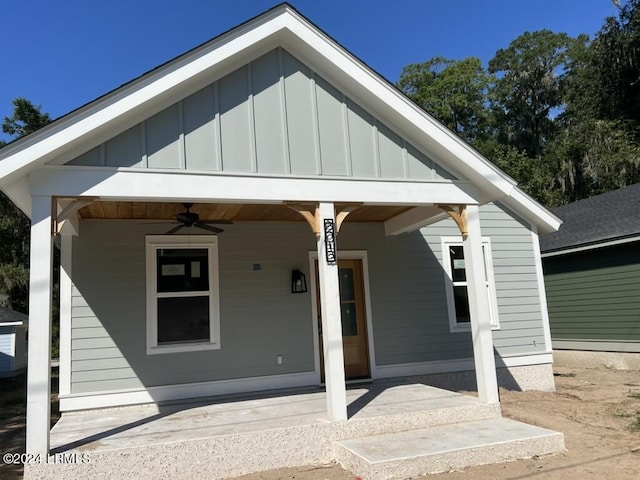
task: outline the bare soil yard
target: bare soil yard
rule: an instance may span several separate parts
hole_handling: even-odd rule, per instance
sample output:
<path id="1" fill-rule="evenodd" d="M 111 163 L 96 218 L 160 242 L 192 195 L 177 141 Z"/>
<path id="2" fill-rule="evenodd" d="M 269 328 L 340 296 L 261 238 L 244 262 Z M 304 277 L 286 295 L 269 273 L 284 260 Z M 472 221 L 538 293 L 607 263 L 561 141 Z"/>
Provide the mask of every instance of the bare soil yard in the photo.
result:
<path id="1" fill-rule="evenodd" d="M 592 480 L 607 478 L 618 480 L 635 480 L 640 478 L 640 371 L 623 371 L 606 369 L 556 368 L 556 393 L 500 391 L 504 416 L 564 433 L 567 451 L 560 455 L 530 459 L 506 464 L 481 466 L 461 471 L 429 476 L 429 480 L 437 480 L 566 479 Z M 24 380 L 0 380 L 0 452 L 24 452 L 24 394 L 19 390 L 24 388 Z M 355 475 L 334 464 L 322 467 L 304 467 L 292 469 L 279 469 L 237 478 L 244 480 L 354 480 Z M 0 463 L 0 478 L 10 480 L 22 478 L 22 469 Z"/>

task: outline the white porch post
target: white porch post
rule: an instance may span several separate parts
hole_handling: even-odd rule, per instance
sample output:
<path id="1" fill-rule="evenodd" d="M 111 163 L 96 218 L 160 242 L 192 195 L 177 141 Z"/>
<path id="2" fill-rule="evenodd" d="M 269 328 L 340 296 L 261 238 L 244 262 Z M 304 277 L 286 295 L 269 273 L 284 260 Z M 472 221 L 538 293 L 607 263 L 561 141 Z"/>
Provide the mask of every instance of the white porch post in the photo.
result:
<path id="1" fill-rule="evenodd" d="M 73 235 L 68 230 L 66 224 L 61 231 L 60 244 L 60 281 L 59 288 L 60 306 L 59 310 L 60 320 L 60 333 L 59 356 L 60 363 L 59 370 L 59 391 L 60 395 L 65 395 L 71 393 L 70 387 L 71 383 L 71 320 L 72 298 L 72 278 L 71 274 L 72 258 L 72 247 Z"/>
<path id="2" fill-rule="evenodd" d="M 43 459 L 48 455 L 49 447 L 51 382 L 50 378 L 52 281 L 52 198 L 49 196 L 33 197 L 33 202 L 30 247 L 29 333 L 27 388 L 26 450 L 28 454 L 41 455 Z"/>
<path id="3" fill-rule="evenodd" d="M 463 246 L 469 303 L 474 356 L 478 393 L 481 401 L 487 403 L 498 403 L 499 401 L 492 336 L 489 301 L 486 289 L 485 269 L 480 225 L 479 210 L 477 205 L 466 205 L 467 234 L 463 238 Z"/>
<path id="4" fill-rule="evenodd" d="M 324 225 L 324 219 L 331 219 L 334 223 L 334 248 L 337 229 L 335 225 L 335 212 L 333 203 L 320 203 L 317 212 L 320 230 L 317 242 L 319 280 L 322 320 L 323 349 L 328 416 L 331 421 L 343 421 L 347 419 L 346 391 L 345 378 L 342 333 L 338 269 L 337 262 L 330 265 L 327 261 L 327 240 Z"/>

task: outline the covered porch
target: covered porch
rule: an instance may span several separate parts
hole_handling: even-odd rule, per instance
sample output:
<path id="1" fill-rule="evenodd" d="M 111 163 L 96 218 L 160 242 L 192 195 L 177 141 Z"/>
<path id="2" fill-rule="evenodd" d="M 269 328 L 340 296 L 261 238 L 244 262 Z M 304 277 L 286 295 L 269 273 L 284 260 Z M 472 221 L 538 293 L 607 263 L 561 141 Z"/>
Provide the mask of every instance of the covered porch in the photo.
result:
<path id="1" fill-rule="evenodd" d="M 258 187 L 251 176 L 188 175 L 165 172 L 109 170 L 66 166 L 46 168 L 32 175 L 31 182 L 33 217 L 31 244 L 31 310 L 32 326 L 37 326 L 30 339 L 27 426 L 27 450 L 31 453 L 45 455 L 49 452 L 49 360 L 47 354 L 51 328 L 52 232 L 61 234 L 61 310 L 63 323 L 72 303 L 71 238 L 76 235 L 82 238 L 82 220 L 108 215 L 109 209 L 128 220 L 151 220 L 162 218 L 164 214 L 153 214 L 153 209 L 171 213 L 180 199 L 228 212 L 229 221 L 272 221 L 284 212 L 308 223 L 309 235 L 315 235 L 318 276 L 318 306 L 321 312 L 323 378 L 326 385 L 325 402 L 326 419 L 333 422 L 342 422 L 348 419 L 340 298 L 336 241 L 342 224 L 359 218 L 366 223 L 383 222 L 386 235 L 414 230 L 448 215 L 453 217 L 462 234 L 468 283 L 471 329 L 476 376 L 480 402 L 498 404 L 497 382 L 487 295 L 477 294 L 485 289 L 484 270 L 477 191 L 470 183 L 449 180 L 430 182 L 355 181 L 331 179 L 304 179 L 260 178 Z M 71 355 L 71 332 L 61 338 L 61 355 Z M 61 385 L 68 385 L 71 372 L 69 368 L 61 368 Z M 278 384 L 268 387 L 268 377 L 264 377 L 263 388 L 277 388 Z M 125 405 L 131 397 L 126 391 L 121 396 Z M 148 401 L 163 401 L 150 392 Z M 216 201 L 212 201 L 210 192 L 217 192 Z M 330 196 L 333 201 L 316 201 Z M 60 388 L 63 395 L 71 393 Z"/>
<path id="2" fill-rule="evenodd" d="M 210 398 L 190 402 L 139 406 L 65 414 L 53 429 L 51 435 L 52 456 L 61 460 L 44 466 L 28 466 L 25 478 L 62 478 L 78 469 L 96 479 L 109 478 L 117 471 L 128 472 L 137 478 L 224 478 L 279 467 L 338 462 L 348 469 L 369 479 L 402 478 L 420 474 L 441 472 L 468 466 L 560 452 L 563 448 L 562 434 L 500 418 L 500 405 L 480 402 L 477 398 L 425 385 L 417 377 L 401 381 L 381 381 L 353 386 L 346 390 L 348 421 L 337 423 L 328 420 L 323 389 L 294 389 Z M 76 464 L 64 464 L 63 458 L 74 459 Z"/>

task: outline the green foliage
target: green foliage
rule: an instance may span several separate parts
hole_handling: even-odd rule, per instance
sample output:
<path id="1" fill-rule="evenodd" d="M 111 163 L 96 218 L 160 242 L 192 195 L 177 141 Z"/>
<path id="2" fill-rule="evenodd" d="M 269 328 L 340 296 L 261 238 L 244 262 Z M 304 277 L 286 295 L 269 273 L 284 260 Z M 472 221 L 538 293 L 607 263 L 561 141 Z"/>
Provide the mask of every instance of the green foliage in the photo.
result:
<path id="1" fill-rule="evenodd" d="M 6 306 L 15 310 L 26 313 L 28 309 L 28 300 L 27 296 L 29 275 L 27 266 L 29 259 L 29 242 L 30 220 L 0 191 L 0 246 L 0 292 L 7 294 Z"/>
<path id="2" fill-rule="evenodd" d="M 398 85 L 411 99 L 468 142 L 480 140 L 486 137 L 488 126 L 488 118 L 485 106 L 487 99 L 487 92 L 491 79 L 478 58 L 471 57 L 458 61 L 437 57 L 423 63 L 409 65 L 403 69 Z"/>
<path id="3" fill-rule="evenodd" d="M 20 138 L 41 128 L 51 122 L 49 114 L 41 112 L 41 107 L 33 105 L 33 103 L 23 97 L 18 97 L 13 100 L 14 111 L 11 117 L 5 117 L 2 126 L 2 131 L 7 134 L 16 138 Z"/>
<path id="4" fill-rule="evenodd" d="M 0 292 L 4 292 L 8 298 L 4 303 L 8 307 L 24 313 L 28 313 L 28 287 L 29 275 L 28 270 L 29 254 L 30 220 L 0 191 Z M 17 98 L 13 101 L 14 111 L 12 117 L 5 117 L 2 127 L 3 132 L 18 137 L 25 135 L 34 131 L 50 122 L 50 118 L 48 114 L 40 112 L 40 107 L 35 106 L 29 101 L 23 98 Z"/>
<path id="5" fill-rule="evenodd" d="M 495 56 L 489 63 L 489 72 L 498 75 L 490 94 L 491 105 L 496 118 L 497 132 L 500 143 L 524 152 L 531 158 L 538 158 L 542 156 L 546 144 L 553 139 L 557 131 L 554 118 L 564 106 L 564 93 L 565 76 L 562 69 L 568 60 L 570 51 L 576 42 L 585 42 L 585 38 L 573 39 L 564 33 L 555 33 L 548 30 L 534 32 L 526 32 L 511 42 L 508 48 L 498 50 Z"/>
<path id="6" fill-rule="evenodd" d="M 409 65 L 403 70 L 398 86 L 413 100 L 519 182 L 519 186 L 547 206 L 555 206 L 640 182 L 640 0 L 629 0 L 620 4 L 618 17 L 604 19 L 602 28 L 591 42 L 585 34 L 573 39 L 566 34 L 545 30 L 524 33 L 512 41 L 508 47 L 497 51 L 486 71 L 476 57 L 457 61 L 437 57 L 420 64 Z"/>

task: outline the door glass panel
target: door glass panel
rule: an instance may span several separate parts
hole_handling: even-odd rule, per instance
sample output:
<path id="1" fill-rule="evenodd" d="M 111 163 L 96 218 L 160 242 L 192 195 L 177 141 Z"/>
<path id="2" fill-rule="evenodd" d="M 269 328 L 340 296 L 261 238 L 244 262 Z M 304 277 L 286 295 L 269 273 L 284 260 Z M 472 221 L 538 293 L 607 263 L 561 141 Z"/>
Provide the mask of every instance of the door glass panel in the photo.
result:
<path id="1" fill-rule="evenodd" d="M 358 336 L 357 317 L 357 311 L 355 303 L 341 303 L 342 336 Z"/>
<path id="2" fill-rule="evenodd" d="M 347 301 L 351 301 L 355 300 L 354 273 L 353 268 L 339 268 L 339 280 L 340 298 L 342 302 Z"/>

